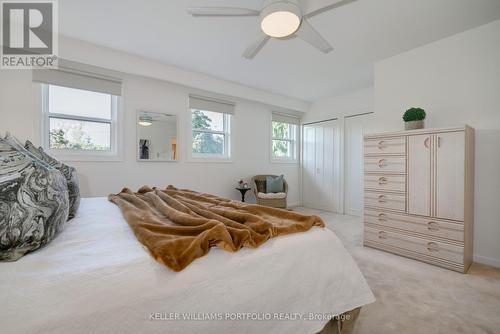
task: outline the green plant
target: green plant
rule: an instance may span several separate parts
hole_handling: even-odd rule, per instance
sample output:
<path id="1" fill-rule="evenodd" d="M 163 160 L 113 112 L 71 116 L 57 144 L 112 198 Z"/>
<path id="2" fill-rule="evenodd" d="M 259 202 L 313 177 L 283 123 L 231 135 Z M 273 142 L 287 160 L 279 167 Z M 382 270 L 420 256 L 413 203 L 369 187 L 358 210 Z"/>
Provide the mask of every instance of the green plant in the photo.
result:
<path id="1" fill-rule="evenodd" d="M 406 111 L 403 116 L 403 120 L 406 122 L 415 121 L 424 120 L 426 116 L 426 112 L 421 108 L 416 108 L 414 107 L 407 110 Z"/>

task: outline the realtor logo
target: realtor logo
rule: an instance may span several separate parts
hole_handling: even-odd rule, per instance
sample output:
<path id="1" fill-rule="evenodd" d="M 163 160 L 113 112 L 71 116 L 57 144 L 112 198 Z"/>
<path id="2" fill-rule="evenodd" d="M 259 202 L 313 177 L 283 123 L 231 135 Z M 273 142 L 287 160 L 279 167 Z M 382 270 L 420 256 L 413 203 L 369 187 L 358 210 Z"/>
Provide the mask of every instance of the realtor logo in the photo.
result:
<path id="1" fill-rule="evenodd" d="M 30 2 L 14 1 L 0 1 L 1 37 L 1 57 L 0 68 L 5 69 L 57 68 L 58 35 L 57 4 L 56 0 L 31 0 Z"/>

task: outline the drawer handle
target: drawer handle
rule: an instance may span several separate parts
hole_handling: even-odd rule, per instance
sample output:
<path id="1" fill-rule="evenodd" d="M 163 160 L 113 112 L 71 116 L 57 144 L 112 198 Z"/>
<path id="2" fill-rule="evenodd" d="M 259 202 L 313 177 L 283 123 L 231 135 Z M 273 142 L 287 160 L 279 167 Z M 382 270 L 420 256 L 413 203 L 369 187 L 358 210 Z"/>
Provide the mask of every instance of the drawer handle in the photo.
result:
<path id="1" fill-rule="evenodd" d="M 379 195 L 378 198 L 378 202 L 381 203 L 386 203 L 387 201 L 387 197 L 384 195 Z"/>
<path id="2" fill-rule="evenodd" d="M 379 151 L 380 150 L 382 150 L 386 148 L 387 146 L 385 145 L 385 141 L 381 140 L 383 141 L 379 141 L 378 144 Z"/>
<path id="3" fill-rule="evenodd" d="M 387 233 L 383 231 L 379 231 L 378 236 L 379 239 L 387 239 Z"/>
<path id="4" fill-rule="evenodd" d="M 439 250 L 439 245 L 437 243 L 433 242 L 429 242 L 428 244 L 427 242 L 427 250 L 430 252 L 438 252 Z"/>
<path id="5" fill-rule="evenodd" d="M 380 159 L 378 163 L 379 168 L 383 168 L 387 166 L 387 160 L 385 159 Z"/>
<path id="6" fill-rule="evenodd" d="M 382 213 L 381 212 L 378 216 L 378 220 L 381 222 L 383 222 L 387 221 L 386 214 Z"/>
<path id="7" fill-rule="evenodd" d="M 378 180 L 378 184 L 381 185 L 386 185 L 387 183 L 387 178 L 385 177 L 380 177 Z"/>
<path id="8" fill-rule="evenodd" d="M 429 145 L 430 137 L 427 137 L 424 141 L 424 146 L 427 148 L 429 148 Z"/>
<path id="9" fill-rule="evenodd" d="M 437 222 L 432 222 L 432 221 L 428 223 L 428 230 L 431 231 L 439 231 L 439 226 Z"/>

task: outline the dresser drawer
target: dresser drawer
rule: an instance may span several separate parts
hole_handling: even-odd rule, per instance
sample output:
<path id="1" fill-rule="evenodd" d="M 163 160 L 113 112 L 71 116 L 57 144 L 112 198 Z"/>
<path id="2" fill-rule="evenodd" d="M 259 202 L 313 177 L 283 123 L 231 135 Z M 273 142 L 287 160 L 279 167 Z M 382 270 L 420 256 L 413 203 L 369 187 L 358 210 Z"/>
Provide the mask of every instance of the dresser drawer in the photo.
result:
<path id="1" fill-rule="evenodd" d="M 463 247 L 456 245 L 449 244 L 406 235 L 365 226 L 364 235 L 365 240 L 393 247 L 395 253 L 399 249 L 413 252 L 427 256 L 439 259 L 456 263 L 463 263 L 464 259 Z"/>
<path id="2" fill-rule="evenodd" d="M 405 192 L 406 188 L 406 179 L 405 175 L 392 175 L 386 174 L 388 175 L 365 175 L 364 179 L 365 181 L 365 189 L 369 189 L 381 191 Z"/>
<path id="3" fill-rule="evenodd" d="M 366 139 L 364 141 L 364 153 L 368 155 L 377 154 L 400 154 L 404 155 L 406 151 L 406 137 L 391 137 L 393 138 L 388 138 Z"/>
<path id="4" fill-rule="evenodd" d="M 388 156 L 377 156 L 371 157 L 365 156 L 364 162 L 365 172 L 369 173 L 372 172 L 378 172 L 401 173 L 406 173 L 406 159 L 403 155 L 403 157 L 394 156 L 396 157 Z"/>
<path id="5" fill-rule="evenodd" d="M 404 212 L 406 203 L 405 202 L 405 195 L 401 194 L 392 194 L 388 193 L 365 191 L 365 206 L 374 207 L 384 209 L 395 210 Z"/>
<path id="6" fill-rule="evenodd" d="M 443 238 L 460 242 L 464 242 L 464 225 L 453 223 L 437 220 L 430 218 L 423 218 L 412 216 L 398 214 L 389 212 L 385 212 L 377 210 L 365 209 L 364 216 L 365 223 L 379 225 L 383 227 L 388 227 L 439 238 Z"/>

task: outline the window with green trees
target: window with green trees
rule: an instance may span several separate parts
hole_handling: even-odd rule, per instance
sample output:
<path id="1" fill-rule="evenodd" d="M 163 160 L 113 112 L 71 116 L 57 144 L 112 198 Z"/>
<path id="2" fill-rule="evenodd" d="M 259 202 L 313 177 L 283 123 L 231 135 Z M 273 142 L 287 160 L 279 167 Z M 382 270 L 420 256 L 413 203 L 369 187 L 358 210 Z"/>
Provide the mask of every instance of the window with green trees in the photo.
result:
<path id="1" fill-rule="evenodd" d="M 297 125 L 284 122 L 272 121 L 272 155 L 273 159 L 277 159 L 296 160 Z"/>
<path id="2" fill-rule="evenodd" d="M 53 85 L 46 85 L 43 87 L 44 113 L 47 118 L 46 123 L 47 127 L 45 135 L 46 146 L 51 150 L 82 152 L 94 151 L 98 152 L 111 151 L 114 144 L 112 137 L 114 131 L 117 103 L 117 97 L 109 94 Z"/>
<path id="3" fill-rule="evenodd" d="M 223 157 L 225 158 L 229 157 L 229 114 L 195 109 L 191 109 L 192 135 L 192 152 L 193 156 Z"/>

